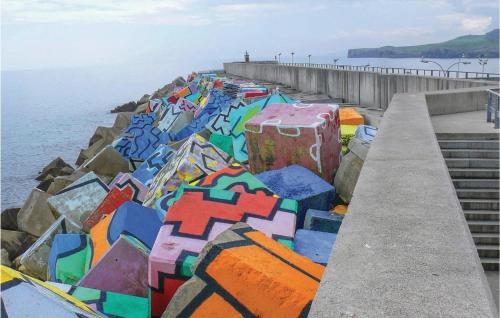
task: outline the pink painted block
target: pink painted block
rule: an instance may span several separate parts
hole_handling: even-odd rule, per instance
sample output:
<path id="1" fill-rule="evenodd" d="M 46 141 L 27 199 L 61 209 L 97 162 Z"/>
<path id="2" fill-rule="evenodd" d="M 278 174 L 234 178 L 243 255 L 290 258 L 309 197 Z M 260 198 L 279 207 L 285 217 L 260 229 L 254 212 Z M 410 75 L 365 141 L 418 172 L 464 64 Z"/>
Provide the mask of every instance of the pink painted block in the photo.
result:
<path id="1" fill-rule="evenodd" d="M 245 126 L 249 158 L 249 165 L 251 173 L 258 173 L 269 170 L 279 169 L 294 164 L 298 164 L 314 172 L 328 182 L 333 182 L 333 176 L 341 161 L 341 143 L 339 110 L 337 105 L 329 104 L 272 104 L 247 122 Z"/>

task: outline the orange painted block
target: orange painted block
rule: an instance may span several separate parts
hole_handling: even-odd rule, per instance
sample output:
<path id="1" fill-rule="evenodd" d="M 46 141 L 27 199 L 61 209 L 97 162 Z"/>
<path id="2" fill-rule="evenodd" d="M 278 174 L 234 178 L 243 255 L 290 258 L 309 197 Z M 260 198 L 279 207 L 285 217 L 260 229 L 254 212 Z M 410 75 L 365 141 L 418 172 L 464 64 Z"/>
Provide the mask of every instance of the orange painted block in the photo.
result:
<path id="1" fill-rule="evenodd" d="M 314 298 L 324 271 L 324 267 L 309 260 L 244 223 L 237 223 L 206 245 L 199 257 L 199 262 L 193 266 L 194 276 L 179 288 L 162 317 L 305 317 Z"/>
<path id="2" fill-rule="evenodd" d="M 339 109 L 340 117 L 340 124 L 343 125 L 360 125 L 364 124 L 364 119 L 362 115 L 357 111 L 353 108 L 349 108 L 343 107 Z"/>

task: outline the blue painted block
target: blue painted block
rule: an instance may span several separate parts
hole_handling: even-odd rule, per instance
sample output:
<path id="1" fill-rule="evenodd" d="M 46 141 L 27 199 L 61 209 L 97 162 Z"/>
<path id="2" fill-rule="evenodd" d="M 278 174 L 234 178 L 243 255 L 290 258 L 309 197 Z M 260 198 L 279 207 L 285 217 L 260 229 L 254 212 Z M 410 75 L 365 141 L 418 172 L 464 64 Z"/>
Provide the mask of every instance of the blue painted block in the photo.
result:
<path id="1" fill-rule="evenodd" d="M 164 166 L 174 157 L 175 151 L 166 145 L 161 145 L 132 173 L 133 178 L 134 177 L 146 186 L 150 185 L 153 179 Z"/>
<path id="2" fill-rule="evenodd" d="M 335 188 L 311 171 L 299 165 L 292 165 L 281 169 L 275 170 L 271 170 L 255 175 L 262 182 L 273 192 L 281 197 L 295 200 L 299 202 L 299 207 L 297 221 L 297 228 L 303 228 L 306 211 L 309 209 L 324 210 L 329 210 L 333 203 L 335 196 Z"/>
<path id="3" fill-rule="evenodd" d="M 378 129 L 376 127 L 367 125 L 359 125 L 356 130 L 355 135 L 358 138 L 364 142 L 372 142 L 375 137 Z"/>
<path id="4" fill-rule="evenodd" d="M 313 209 L 308 209 L 306 213 L 304 225 L 304 229 L 315 231 L 334 233 L 338 233 L 338 231 L 342 223 L 343 217 L 342 215 L 335 215 L 328 211 L 317 210 Z"/>
<path id="5" fill-rule="evenodd" d="M 337 235 L 332 233 L 323 232 L 300 229 L 296 233 L 294 238 L 295 250 L 299 254 L 308 258 L 314 262 L 326 265 L 328 262 L 331 252 L 332 252 Z"/>

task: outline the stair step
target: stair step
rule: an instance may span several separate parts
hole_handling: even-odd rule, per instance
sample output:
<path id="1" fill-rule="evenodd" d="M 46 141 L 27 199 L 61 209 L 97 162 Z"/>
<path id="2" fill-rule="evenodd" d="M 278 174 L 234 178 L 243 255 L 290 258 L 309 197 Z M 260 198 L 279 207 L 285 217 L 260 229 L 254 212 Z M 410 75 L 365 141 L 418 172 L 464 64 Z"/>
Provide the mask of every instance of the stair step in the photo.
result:
<path id="1" fill-rule="evenodd" d="M 499 239 L 499 234 L 497 233 L 471 233 L 472 236 L 475 243 L 475 244 L 486 245 L 498 245 L 500 240 Z"/>
<path id="2" fill-rule="evenodd" d="M 500 217 L 499 211 L 487 210 L 464 210 L 464 215 L 467 220 L 474 221 L 479 221 L 483 220 L 488 221 L 498 221 L 500 220 L 499 215 Z"/>
<path id="3" fill-rule="evenodd" d="M 486 245 L 478 244 L 480 245 L 476 245 L 477 250 L 480 257 L 489 258 L 499 258 L 500 246 L 498 245 Z"/>
<path id="4" fill-rule="evenodd" d="M 499 200 L 483 199 L 459 199 L 460 202 L 463 210 L 493 210 L 498 211 L 499 209 Z"/>
<path id="5" fill-rule="evenodd" d="M 456 178 L 452 180 L 455 187 L 458 188 L 471 188 L 492 189 L 499 189 L 499 180 L 497 179 L 461 179 Z"/>
<path id="6" fill-rule="evenodd" d="M 449 171 L 451 177 L 454 178 L 486 179 L 498 179 L 500 175 L 500 169 L 485 169 L 477 168 L 473 169 L 461 168 L 450 168 Z"/>
<path id="7" fill-rule="evenodd" d="M 499 169 L 499 159 L 493 159 L 471 158 L 446 158 L 445 161 L 449 168 L 482 168 Z"/>
<path id="8" fill-rule="evenodd" d="M 471 233 L 499 233 L 500 222 L 496 221 L 476 221 L 472 220 L 470 221 L 468 220 L 467 222 Z"/>
<path id="9" fill-rule="evenodd" d="M 440 140 L 499 140 L 499 134 L 497 133 L 436 133 L 437 139 Z"/>
<path id="10" fill-rule="evenodd" d="M 480 158 L 499 159 L 499 154 L 498 150 L 486 149 L 443 149 L 442 152 L 444 158 Z"/>
<path id="11" fill-rule="evenodd" d="M 498 189 L 469 189 L 457 188 L 456 191 L 457 195 L 459 198 L 468 199 L 499 199 L 499 193 Z"/>
<path id="12" fill-rule="evenodd" d="M 499 258 L 492 258 L 480 257 L 480 260 L 485 271 L 499 271 Z"/>
<path id="13" fill-rule="evenodd" d="M 472 149 L 486 149 L 499 150 L 499 142 L 496 140 L 438 140 L 439 145 L 443 149 L 465 149 L 463 148 Z"/>

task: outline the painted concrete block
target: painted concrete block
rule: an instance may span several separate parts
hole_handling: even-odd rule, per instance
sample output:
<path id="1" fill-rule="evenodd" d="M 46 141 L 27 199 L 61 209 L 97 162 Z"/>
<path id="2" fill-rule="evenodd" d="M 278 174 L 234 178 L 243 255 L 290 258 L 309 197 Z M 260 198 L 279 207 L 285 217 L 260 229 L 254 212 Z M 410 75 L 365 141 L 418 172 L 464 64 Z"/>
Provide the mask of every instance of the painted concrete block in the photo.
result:
<path id="1" fill-rule="evenodd" d="M 107 185 L 93 172 L 91 172 L 86 174 L 47 200 L 48 204 L 55 213 L 59 215 L 64 215 L 76 224 L 82 226 L 81 220 L 85 220 L 90 213 L 95 210 L 105 197 L 109 191 Z"/>
<path id="2" fill-rule="evenodd" d="M 61 290 L 67 294 L 81 301 L 94 310 L 109 316 L 111 317 L 124 318 L 149 318 L 150 313 L 149 302 L 148 298 L 129 295 L 119 293 L 102 291 L 97 289 L 65 284 L 51 282 L 47 282 L 51 285 Z"/>
<path id="3" fill-rule="evenodd" d="M 338 105 L 330 104 L 272 104 L 247 122 L 245 126 L 249 157 L 249 164 L 251 173 L 259 173 L 264 171 L 282 168 L 292 164 L 298 164 L 314 172 L 328 182 L 332 183 L 334 174 L 340 165 L 341 157 L 340 131 Z"/>
<path id="4" fill-rule="evenodd" d="M 121 235 L 99 261 L 97 264 L 90 269 L 77 285 L 85 287 L 98 289 L 103 291 L 107 291 L 142 297 L 148 297 L 148 259 L 149 249 L 143 244 L 135 238 L 125 235 Z"/>
<path id="5" fill-rule="evenodd" d="M 194 108 L 195 110 L 194 104 L 182 98 L 175 104 L 170 104 L 161 114 L 160 120 L 158 126 L 160 130 L 168 132 L 172 134 L 176 134 L 187 125 L 191 123 L 194 117 Z M 189 104 L 193 105 L 193 107 L 191 108 Z"/>
<path id="6" fill-rule="evenodd" d="M 302 228 L 304 223 L 305 214 L 308 209 L 326 210 L 330 209 L 335 197 L 335 188 L 325 181 L 309 170 L 299 165 L 292 165 L 281 169 L 268 171 L 255 175 L 263 183 L 272 191 L 280 197 L 292 199 L 297 201 L 299 205 L 297 224 L 298 228 Z"/>
<path id="7" fill-rule="evenodd" d="M 343 125 L 363 125 L 364 123 L 364 119 L 362 115 L 355 109 L 350 107 L 341 107 L 339 111 L 340 119 L 340 123 Z"/>
<path id="8" fill-rule="evenodd" d="M 376 135 L 378 130 L 376 127 L 367 125 L 359 125 L 356 130 L 355 134 L 355 138 L 356 137 L 365 142 L 372 142 Z"/>
<path id="9" fill-rule="evenodd" d="M 309 230 L 316 231 L 333 233 L 337 233 L 342 223 L 344 215 L 336 214 L 332 212 L 312 209 L 308 209 L 305 218 L 304 229 Z"/>
<path id="10" fill-rule="evenodd" d="M 156 208 L 158 206 L 156 201 L 170 192 L 175 191 L 182 182 L 190 182 L 201 178 L 222 168 L 232 163 L 231 157 L 227 154 L 208 142 L 207 140 L 199 135 L 195 134 L 188 139 L 179 149 L 172 160 L 164 166 L 151 183 L 149 191 L 144 202 L 145 206 Z"/>
<path id="11" fill-rule="evenodd" d="M 123 158 L 110 144 L 104 148 L 92 158 L 83 164 L 83 167 L 100 175 L 108 176 L 112 178 L 116 176 L 120 172 L 129 172 L 129 165 L 128 161 Z"/>
<path id="12" fill-rule="evenodd" d="M 68 284 L 76 284 L 85 274 L 90 268 L 93 256 L 93 249 L 92 242 L 89 235 L 83 234 L 56 234 L 53 240 L 51 249 L 48 260 L 48 280 Z"/>
<path id="13" fill-rule="evenodd" d="M 47 202 L 51 195 L 36 188 L 33 189 L 28 198 L 20 210 L 17 216 L 18 229 L 36 236 L 40 236 L 53 224 L 56 219 Z"/>
<path id="14" fill-rule="evenodd" d="M 90 235 L 93 245 L 93 256 L 91 265 L 94 266 L 109 249 L 119 238 L 121 234 L 126 234 L 138 240 L 150 249 L 152 248 L 162 223 L 154 209 L 147 208 L 135 202 L 129 201 L 119 206 L 115 212 L 104 216 L 97 224 L 90 229 Z"/>
<path id="15" fill-rule="evenodd" d="M 295 243 L 295 251 L 300 254 L 308 258 L 314 262 L 317 263 L 326 265 L 327 264 L 335 242 L 337 234 L 325 232 L 307 230 L 303 229 L 300 229 L 296 231 L 294 243 Z"/>
<path id="16" fill-rule="evenodd" d="M 7 317 L 31 317 L 50 318 L 54 317 L 67 318 L 89 318 L 106 317 L 75 298 L 63 292 L 58 288 L 21 273 L 5 266 L 1 266 L 2 316 Z"/>
<path id="17" fill-rule="evenodd" d="M 138 169 L 133 172 L 132 176 L 134 177 L 142 183 L 147 186 L 149 186 L 153 180 L 153 179 L 166 164 L 173 158 L 175 154 L 175 150 L 171 148 L 166 145 L 160 145 L 141 165 Z"/>
<path id="18" fill-rule="evenodd" d="M 212 118 L 206 126 L 212 133 L 214 133 L 225 136 L 230 136 L 231 132 L 230 115 L 233 111 L 234 112 L 240 108 L 247 106 L 241 99 L 235 99 L 226 107 L 219 112 L 216 116 Z M 225 96 L 230 96 L 229 94 Z"/>
<path id="19" fill-rule="evenodd" d="M 211 143 L 220 149 L 227 153 L 232 157 L 234 157 L 234 153 L 233 149 L 232 140 L 231 136 L 219 135 L 221 134 L 215 133 L 211 133 L 209 139 L 210 143 Z"/>
<path id="20" fill-rule="evenodd" d="M 129 158 L 128 160 L 129 168 L 129 172 L 134 172 L 144 161 L 144 159 L 138 158 Z"/>
<path id="21" fill-rule="evenodd" d="M 260 195 L 274 196 L 274 194 L 266 185 L 239 164 L 233 164 L 217 171 L 205 177 L 191 183 L 194 186 L 204 187 L 243 193 L 250 193 Z"/>
<path id="22" fill-rule="evenodd" d="M 244 162 L 248 160 L 248 156 L 247 145 L 245 135 L 245 123 L 268 106 L 274 103 L 294 103 L 291 99 L 284 94 L 278 93 L 262 99 L 231 112 L 229 116 L 230 117 L 231 135 L 233 142 L 234 158 L 240 162 Z"/>
<path id="23" fill-rule="evenodd" d="M 25 268 L 27 273 L 32 276 L 43 280 L 47 280 L 48 266 L 48 260 L 53 240 L 56 234 L 75 233 L 79 233 L 80 227 L 68 219 L 64 216 L 60 216 L 35 242 L 19 257 L 19 263 Z"/>
<path id="24" fill-rule="evenodd" d="M 148 188 L 129 174 L 120 173 L 109 185 L 111 189 L 101 203 L 83 222 L 83 229 L 88 232 L 89 230 L 101 220 L 104 215 L 110 214 L 116 210 L 119 206 L 128 201 L 133 201 L 138 203 L 142 203 L 146 194 L 147 194 Z"/>
<path id="25" fill-rule="evenodd" d="M 225 231 L 211 242 L 207 244 L 200 255 L 200 259 L 193 267 L 195 275 L 182 286 L 178 290 L 162 317 L 302 317 L 306 317 L 310 306 L 314 298 L 324 271 L 323 267 L 296 253 L 243 223 L 238 223 Z"/>
<path id="26" fill-rule="evenodd" d="M 183 185 L 177 190 L 174 202 L 168 211 L 149 258 L 149 280 L 152 296 L 152 305 L 153 315 L 159 315 L 168 303 L 165 287 L 173 282 L 164 280 L 166 278 L 181 281 L 191 277 L 191 266 L 204 246 L 222 232 L 233 224 L 242 221 L 259 230 L 287 246 L 292 247 L 296 220 L 297 202 L 293 200 L 277 198 L 273 196 L 259 195 Z"/>
<path id="27" fill-rule="evenodd" d="M 348 150 L 347 151 L 347 147 L 350 141 L 355 135 L 358 125 L 341 125 L 341 136 L 342 150 L 342 154 L 346 154 Z"/>

